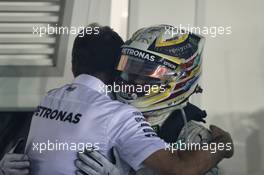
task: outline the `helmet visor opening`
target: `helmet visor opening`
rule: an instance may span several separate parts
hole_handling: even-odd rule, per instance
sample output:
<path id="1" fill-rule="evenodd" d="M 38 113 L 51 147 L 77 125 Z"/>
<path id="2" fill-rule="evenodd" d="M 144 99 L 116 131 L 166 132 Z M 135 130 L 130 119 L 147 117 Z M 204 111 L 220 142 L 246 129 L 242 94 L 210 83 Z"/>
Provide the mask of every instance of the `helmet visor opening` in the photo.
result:
<path id="1" fill-rule="evenodd" d="M 121 57 L 119 63 L 117 67 L 117 70 L 128 73 L 133 74 L 155 78 L 162 80 L 166 80 L 171 78 L 171 76 L 175 75 L 175 71 L 172 70 L 163 65 L 158 64 L 154 62 L 144 60 L 136 57 L 125 55 L 121 55 Z"/>
<path id="2" fill-rule="evenodd" d="M 164 81 L 159 79 L 146 76 L 139 75 L 123 72 L 122 72 L 120 76 L 120 81 L 124 81 L 129 83 L 143 85 L 159 85 L 164 83 Z"/>

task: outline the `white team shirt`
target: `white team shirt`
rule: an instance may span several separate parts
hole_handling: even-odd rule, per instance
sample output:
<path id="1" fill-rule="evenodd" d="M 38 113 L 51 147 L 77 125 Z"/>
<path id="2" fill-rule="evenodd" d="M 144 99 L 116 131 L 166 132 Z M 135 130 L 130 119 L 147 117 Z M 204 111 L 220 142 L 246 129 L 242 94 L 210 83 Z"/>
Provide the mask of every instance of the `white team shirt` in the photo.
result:
<path id="1" fill-rule="evenodd" d="M 77 158 L 77 154 L 76 147 L 83 149 L 83 143 L 89 146 L 93 145 L 96 149 L 110 160 L 112 160 L 111 152 L 113 147 L 117 148 L 121 158 L 124 162 L 125 167 L 128 165 L 135 170 L 141 169 L 143 161 L 153 153 L 161 149 L 165 149 L 165 142 L 156 136 L 156 134 L 139 111 L 133 107 L 113 100 L 107 95 L 102 90 L 104 83 L 95 77 L 83 74 L 74 79 L 73 83 L 51 91 L 44 97 L 33 116 L 27 142 L 26 151 L 31 161 L 31 175 L 74 175 L 76 169 L 74 162 Z"/>

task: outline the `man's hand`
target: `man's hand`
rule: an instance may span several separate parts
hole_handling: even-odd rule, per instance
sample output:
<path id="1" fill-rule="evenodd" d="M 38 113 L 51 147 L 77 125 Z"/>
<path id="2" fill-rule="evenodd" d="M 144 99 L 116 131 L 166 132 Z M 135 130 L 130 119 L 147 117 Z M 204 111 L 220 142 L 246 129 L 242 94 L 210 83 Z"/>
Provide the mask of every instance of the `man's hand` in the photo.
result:
<path id="1" fill-rule="evenodd" d="M 189 121 L 182 129 L 179 135 L 178 140 L 182 140 L 184 143 L 189 144 L 194 144 L 198 143 L 202 144 L 204 143 L 208 143 L 212 142 L 213 137 L 211 132 L 205 127 L 193 121 Z M 213 168 L 208 172 L 204 175 L 218 175 L 218 172 L 219 170 L 217 166 Z"/>
<path id="2" fill-rule="evenodd" d="M 0 162 L 0 175 L 28 175 L 29 173 L 29 168 L 30 164 L 28 156 L 24 154 L 18 154 L 8 153 L 4 155 L 4 156 Z"/>
<path id="3" fill-rule="evenodd" d="M 123 170 L 121 165 L 121 161 L 118 154 L 116 150 L 115 149 L 113 150 L 116 162 L 116 164 L 111 163 L 111 162 L 98 152 L 96 151 L 90 151 L 83 153 L 78 153 L 78 160 L 76 160 L 75 164 L 78 169 L 80 169 L 76 171 L 76 174 L 79 175 L 123 175 L 125 174 L 124 170 Z"/>
<path id="4" fill-rule="evenodd" d="M 155 171 L 165 174 L 180 175 L 200 175 L 205 174 L 218 164 L 223 158 L 228 158 L 232 157 L 233 153 L 233 143 L 230 134 L 215 126 L 210 127 L 212 134 L 212 142 L 217 143 L 225 143 L 229 145 L 231 149 L 221 150 L 217 150 L 214 154 L 209 150 L 200 150 L 188 151 L 190 150 L 183 151 L 179 150 L 173 153 L 169 150 L 162 150 L 157 151 L 148 157 L 144 162 L 147 167 L 151 168 Z"/>
<path id="5" fill-rule="evenodd" d="M 231 158 L 233 156 L 234 152 L 234 147 L 232 139 L 230 134 L 227 132 L 223 130 L 216 126 L 212 125 L 210 127 L 211 133 L 212 131 L 213 142 L 219 143 L 230 144 L 231 148 L 230 150 L 223 150 L 223 157 L 226 158 Z"/>

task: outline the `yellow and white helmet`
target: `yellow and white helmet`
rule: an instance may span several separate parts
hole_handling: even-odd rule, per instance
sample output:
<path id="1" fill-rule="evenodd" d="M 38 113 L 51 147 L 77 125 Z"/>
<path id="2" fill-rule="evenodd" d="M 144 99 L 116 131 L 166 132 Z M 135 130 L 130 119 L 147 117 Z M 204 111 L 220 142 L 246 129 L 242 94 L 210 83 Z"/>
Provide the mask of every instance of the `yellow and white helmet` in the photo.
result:
<path id="1" fill-rule="evenodd" d="M 201 65 L 202 63 L 201 56 L 204 44 L 204 38 L 201 36 L 183 31 L 177 31 L 177 29 L 169 25 L 159 25 L 140 29 L 122 46 L 122 51 L 117 70 L 121 71 L 121 77 L 115 82 L 124 87 L 121 91 L 116 94 L 118 100 L 133 105 L 146 115 L 150 114 L 154 115 L 162 111 L 173 110 L 188 100 L 191 95 L 199 89 L 198 80 L 201 74 Z M 139 91 L 143 89 L 148 91 L 146 92 Z M 133 90 L 131 90 L 131 85 L 133 85 Z"/>

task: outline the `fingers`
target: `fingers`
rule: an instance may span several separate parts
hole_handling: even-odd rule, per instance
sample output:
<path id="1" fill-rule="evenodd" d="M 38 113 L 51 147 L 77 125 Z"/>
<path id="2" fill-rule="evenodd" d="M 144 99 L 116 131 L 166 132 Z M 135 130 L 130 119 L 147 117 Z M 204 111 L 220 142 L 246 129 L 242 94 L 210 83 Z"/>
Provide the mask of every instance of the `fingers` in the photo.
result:
<path id="1" fill-rule="evenodd" d="M 101 164 L 101 166 L 108 164 L 109 164 L 109 160 L 108 160 L 101 154 L 97 151 L 87 151 L 86 154 L 88 154 L 88 155 L 99 163 Z"/>
<path id="2" fill-rule="evenodd" d="M 23 154 L 17 154 L 7 153 L 2 160 L 1 165 L 0 165 L 3 172 L 7 175 L 27 175 L 29 174 L 29 170 L 30 164 L 29 158 L 27 155 Z"/>
<path id="3" fill-rule="evenodd" d="M 227 132 L 223 130 L 216 126 L 212 125 L 211 127 L 210 125 L 211 132 L 212 130 L 212 134 L 214 141 L 216 141 L 218 143 L 222 143 L 229 144 L 230 148 L 229 150 L 224 150 L 223 155 L 226 158 L 231 158 L 233 156 L 234 152 L 234 146 L 233 141 L 231 135 Z"/>
<path id="4" fill-rule="evenodd" d="M 86 165 L 86 166 L 90 167 L 94 170 L 98 172 L 101 170 L 102 166 L 103 165 L 101 165 L 94 160 L 90 157 L 87 155 L 83 153 L 78 153 L 78 156 L 81 161 L 83 161 Z"/>
<path id="5" fill-rule="evenodd" d="M 92 175 L 99 175 L 101 174 L 97 172 L 90 167 L 85 164 L 82 162 L 78 160 L 76 160 L 75 163 L 76 167 L 78 168 L 87 174 Z"/>
<path id="6" fill-rule="evenodd" d="M 30 162 L 28 161 L 25 161 L 21 162 L 10 162 L 6 163 L 6 166 L 11 169 L 23 169 L 31 167 L 30 166 Z"/>
<path id="7" fill-rule="evenodd" d="M 223 135 L 227 135 L 230 134 L 220 128 L 214 125 L 210 125 L 210 129 L 212 133 L 213 138 L 215 138 Z"/>
<path id="8" fill-rule="evenodd" d="M 27 169 L 12 169 L 7 171 L 4 173 L 7 175 L 29 175 L 29 170 Z"/>
<path id="9" fill-rule="evenodd" d="M 214 125 L 210 125 L 210 130 L 212 131 L 221 132 L 225 132 L 225 131 L 218 127 Z"/>
<path id="10" fill-rule="evenodd" d="M 232 141 L 231 135 L 227 132 L 216 126 L 212 125 L 211 124 L 210 128 L 212 132 L 211 131 L 213 139 L 215 139 L 221 141 L 225 143 L 229 142 L 233 142 Z"/>
<path id="11" fill-rule="evenodd" d="M 74 173 L 77 175 L 85 175 L 85 174 L 78 170 Z"/>
<path id="12" fill-rule="evenodd" d="M 29 157 L 27 155 L 23 154 L 13 154 L 10 153 L 6 154 L 6 159 L 9 161 L 13 161 L 17 162 L 22 161 L 29 161 Z"/>

